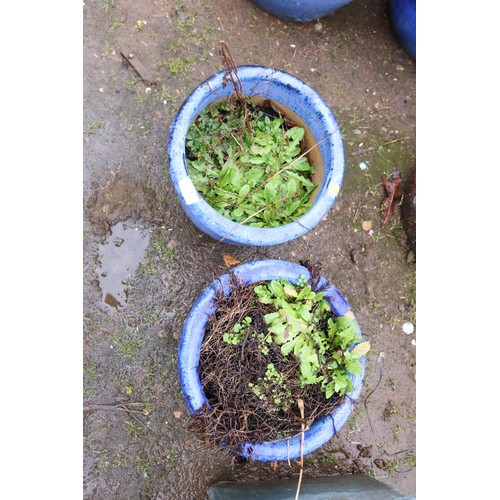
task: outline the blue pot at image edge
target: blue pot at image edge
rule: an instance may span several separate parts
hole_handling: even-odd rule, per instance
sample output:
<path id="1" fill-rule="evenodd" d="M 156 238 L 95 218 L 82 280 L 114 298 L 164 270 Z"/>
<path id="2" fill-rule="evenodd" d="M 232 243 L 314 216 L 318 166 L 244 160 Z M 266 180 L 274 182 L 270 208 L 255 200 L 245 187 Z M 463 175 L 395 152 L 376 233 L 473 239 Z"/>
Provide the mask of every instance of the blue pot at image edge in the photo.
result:
<path id="1" fill-rule="evenodd" d="M 215 298 L 221 290 L 227 297 L 230 292 L 230 274 L 224 274 L 203 291 L 191 309 L 185 321 L 180 340 L 178 356 L 178 368 L 181 388 L 186 402 L 191 413 L 201 409 L 207 401 L 201 384 L 198 368 L 200 351 L 207 322 L 216 310 Z M 362 368 L 361 374 L 351 375 L 352 389 L 339 407 L 331 414 L 316 420 L 304 434 L 304 455 L 316 450 L 327 442 L 339 431 L 349 418 L 361 393 L 365 370 L 365 355 L 360 360 Z M 230 272 L 237 274 L 245 284 L 282 278 L 296 285 L 302 275 L 310 280 L 310 272 L 304 267 L 291 262 L 276 260 L 263 260 L 246 263 L 233 268 Z M 243 446 L 242 457 L 265 462 L 293 459 L 300 457 L 301 437 L 299 435 L 289 439 L 276 442 L 256 444 L 247 443 Z M 348 303 L 341 293 L 322 276 L 317 287 L 325 291 L 325 298 L 337 316 L 348 316 L 356 320 Z M 358 325 L 358 333 L 361 333 Z"/>
<path id="2" fill-rule="evenodd" d="M 390 13 L 393 26 L 396 34 L 410 56 L 416 61 L 416 0 L 390 0 Z"/>
<path id="3" fill-rule="evenodd" d="M 351 0 L 252 0 L 260 9 L 276 17 L 286 20 L 291 20 L 299 22 L 306 22 L 318 19 L 334 12 L 345 5 L 351 2 Z"/>
<path id="4" fill-rule="evenodd" d="M 237 71 L 245 95 L 270 99 L 286 107 L 296 114 L 306 125 L 317 143 L 323 165 L 323 174 L 314 199 L 308 211 L 296 220 L 288 224 L 274 228 L 257 228 L 237 223 L 221 215 L 206 202 L 198 192 L 189 176 L 186 160 L 185 142 L 187 133 L 191 124 L 201 111 L 210 104 L 233 93 L 232 84 L 223 86 L 224 71 L 217 73 L 198 86 L 185 100 L 173 121 L 169 137 L 168 156 L 170 176 L 180 201 L 187 215 L 198 228 L 219 242 L 237 245 L 269 246 L 284 243 L 299 237 L 318 225 L 331 208 L 340 190 L 344 172 L 344 151 L 340 129 L 332 112 L 318 93 L 298 78 L 285 72 L 268 67 L 256 66 L 238 66 Z"/>

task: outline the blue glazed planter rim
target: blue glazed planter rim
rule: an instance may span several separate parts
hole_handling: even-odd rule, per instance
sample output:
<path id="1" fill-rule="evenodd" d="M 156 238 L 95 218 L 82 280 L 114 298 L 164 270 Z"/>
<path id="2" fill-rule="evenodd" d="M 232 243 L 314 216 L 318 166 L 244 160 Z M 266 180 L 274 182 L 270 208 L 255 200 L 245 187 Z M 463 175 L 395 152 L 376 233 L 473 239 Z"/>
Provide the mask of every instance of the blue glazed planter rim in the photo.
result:
<path id="1" fill-rule="evenodd" d="M 228 95 L 231 91 L 231 83 L 223 89 L 223 78 L 225 71 L 216 73 L 197 86 L 180 107 L 172 123 L 167 148 L 170 176 L 177 194 L 186 213 L 199 229 L 217 240 L 228 244 L 262 246 L 277 245 L 299 237 L 315 227 L 330 210 L 338 195 L 342 183 L 344 171 L 344 153 L 341 132 L 334 115 L 320 95 L 312 88 L 297 77 L 283 71 L 264 66 L 247 65 L 238 67 L 239 78 L 250 90 L 254 89 L 258 96 L 267 97 L 266 88 L 273 100 L 289 108 L 291 103 L 280 99 L 274 95 L 283 92 L 293 92 L 294 99 L 300 99 L 304 108 L 318 119 L 304 120 L 308 127 L 322 128 L 321 137 L 314 137 L 317 142 L 323 141 L 318 146 L 322 156 L 331 158 L 330 164 L 324 164 L 323 180 L 318 188 L 318 193 L 310 209 L 294 222 L 275 228 L 256 228 L 239 224 L 222 216 L 199 195 L 189 176 L 185 153 L 185 138 L 190 125 L 196 117 L 208 104 Z"/>
<path id="2" fill-rule="evenodd" d="M 273 260 L 260 260 L 240 265 L 215 280 L 200 295 L 190 311 L 184 324 L 180 340 L 178 358 L 178 366 L 181 388 L 191 414 L 203 407 L 207 401 L 201 383 L 198 371 L 199 355 L 206 323 L 216 310 L 215 298 L 222 290 L 227 297 L 230 291 L 230 273 L 236 273 L 246 285 L 258 281 L 285 278 L 296 285 L 302 274 L 309 280 L 311 274 L 305 267 L 287 261 Z M 365 356 L 360 359 L 362 372 L 351 377 L 353 387 L 341 405 L 331 414 L 315 421 L 304 435 L 303 455 L 305 455 L 319 448 L 331 439 L 347 421 L 361 393 L 365 370 Z M 289 460 L 300 457 L 301 435 L 284 440 L 259 444 L 245 443 L 240 456 L 265 462 Z M 355 318 L 346 300 L 339 291 L 322 276 L 318 284 L 325 292 L 325 297 L 335 314 Z"/>

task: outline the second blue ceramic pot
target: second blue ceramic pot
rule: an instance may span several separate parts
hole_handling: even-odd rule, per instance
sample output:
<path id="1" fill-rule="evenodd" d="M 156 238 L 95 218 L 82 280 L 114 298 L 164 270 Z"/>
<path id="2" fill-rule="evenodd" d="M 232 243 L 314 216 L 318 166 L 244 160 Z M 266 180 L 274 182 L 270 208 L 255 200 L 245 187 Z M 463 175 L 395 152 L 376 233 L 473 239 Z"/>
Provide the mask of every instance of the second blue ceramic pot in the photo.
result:
<path id="1" fill-rule="evenodd" d="M 390 13 L 393 26 L 396 34 L 410 56 L 416 61 L 416 0 L 390 0 Z"/>
<path id="2" fill-rule="evenodd" d="M 352 1 L 350 0 L 252 0 L 256 5 L 263 10 L 276 17 L 286 20 L 291 20 L 299 22 L 306 22 L 321 18 L 332 13 Z"/>

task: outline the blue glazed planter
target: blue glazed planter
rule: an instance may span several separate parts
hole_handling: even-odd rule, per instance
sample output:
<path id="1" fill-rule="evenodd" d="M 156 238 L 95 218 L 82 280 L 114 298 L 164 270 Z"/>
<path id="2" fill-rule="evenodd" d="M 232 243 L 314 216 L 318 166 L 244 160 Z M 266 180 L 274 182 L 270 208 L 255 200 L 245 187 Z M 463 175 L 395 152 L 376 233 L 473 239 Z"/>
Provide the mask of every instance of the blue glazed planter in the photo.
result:
<path id="1" fill-rule="evenodd" d="M 390 0 L 390 13 L 393 26 L 396 34 L 410 56 L 416 61 L 416 0 Z"/>
<path id="2" fill-rule="evenodd" d="M 252 0 L 256 5 L 263 10 L 276 17 L 287 20 L 291 20 L 299 22 L 308 22 L 323 17 L 332 13 L 352 1 L 350 0 Z"/>
<path id="3" fill-rule="evenodd" d="M 199 356 L 207 321 L 216 312 L 215 298 L 221 290 L 226 297 L 230 292 L 230 274 L 224 274 L 207 287 L 194 304 L 185 322 L 181 336 L 178 355 L 178 366 L 181 388 L 191 414 L 203 407 L 207 400 L 202 387 L 198 371 Z M 343 403 L 332 414 L 316 420 L 304 434 L 304 455 L 312 452 L 328 442 L 345 424 L 353 410 L 361 392 L 365 369 L 365 356 L 360 359 L 363 373 L 352 376 L 352 391 L 348 393 Z M 245 284 L 283 278 L 296 285 L 302 275 L 309 279 L 311 273 L 304 267 L 291 262 L 276 260 L 263 260 L 246 263 L 233 268 L 232 272 L 237 274 Z M 240 456 L 264 462 L 289 460 L 300 457 L 300 435 L 286 440 L 262 444 L 246 443 Z M 318 286 L 325 290 L 325 298 L 336 315 L 354 317 L 349 305 L 340 292 L 322 276 Z"/>
<path id="4" fill-rule="evenodd" d="M 186 162 L 185 143 L 188 130 L 192 122 L 203 109 L 213 102 L 229 96 L 233 90 L 230 83 L 223 89 L 223 80 L 224 72 L 217 73 L 198 86 L 184 102 L 173 121 L 169 137 L 168 150 L 169 169 L 172 181 L 182 205 L 189 218 L 199 229 L 220 242 L 237 245 L 266 246 L 280 244 L 299 237 L 316 226 L 330 210 L 340 190 L 344 171 L 344 154 L 341 133 L 334 115 L 318 93 L 298 78 L 282 71 L 260 66 L 239 66 L 238 75 L 242 83 L 244 94 L 256 99 L 271 99 L 293 120 L 305 127 L 307 146 L 311 146 L 318 142 L 318 146 L 311 151 L 310 157 L 317 170 L 312 180 L 319 186 L 312 195 L 312 204 L 309 210 L 296 221 L 276 228 L 256 228 L 239 224 L 222 216 L 207 203 L 198 193 L 189 176 Z"/>

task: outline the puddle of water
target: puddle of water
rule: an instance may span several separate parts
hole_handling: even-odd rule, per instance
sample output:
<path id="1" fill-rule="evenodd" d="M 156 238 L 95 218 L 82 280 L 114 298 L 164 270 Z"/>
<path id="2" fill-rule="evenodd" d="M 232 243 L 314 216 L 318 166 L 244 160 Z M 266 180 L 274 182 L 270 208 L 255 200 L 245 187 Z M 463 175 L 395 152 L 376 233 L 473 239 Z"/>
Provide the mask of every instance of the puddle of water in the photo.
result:
<path id="1" fill-rule="evenodd" d="M 121 221 L 112 227 L 112 232 L 105 243 L 100 245 L 99 252 L 100 267 L 98 271 L 99 285 L 102 292 L 103 303 L 112 308 L 117 309 L 126 306 L 128 293 L 127 282 L 136 270 L 139 264 L 144 257 L 149 241 L 149 233 L 146 229 L 140 228 L 133 224 Z"/>

